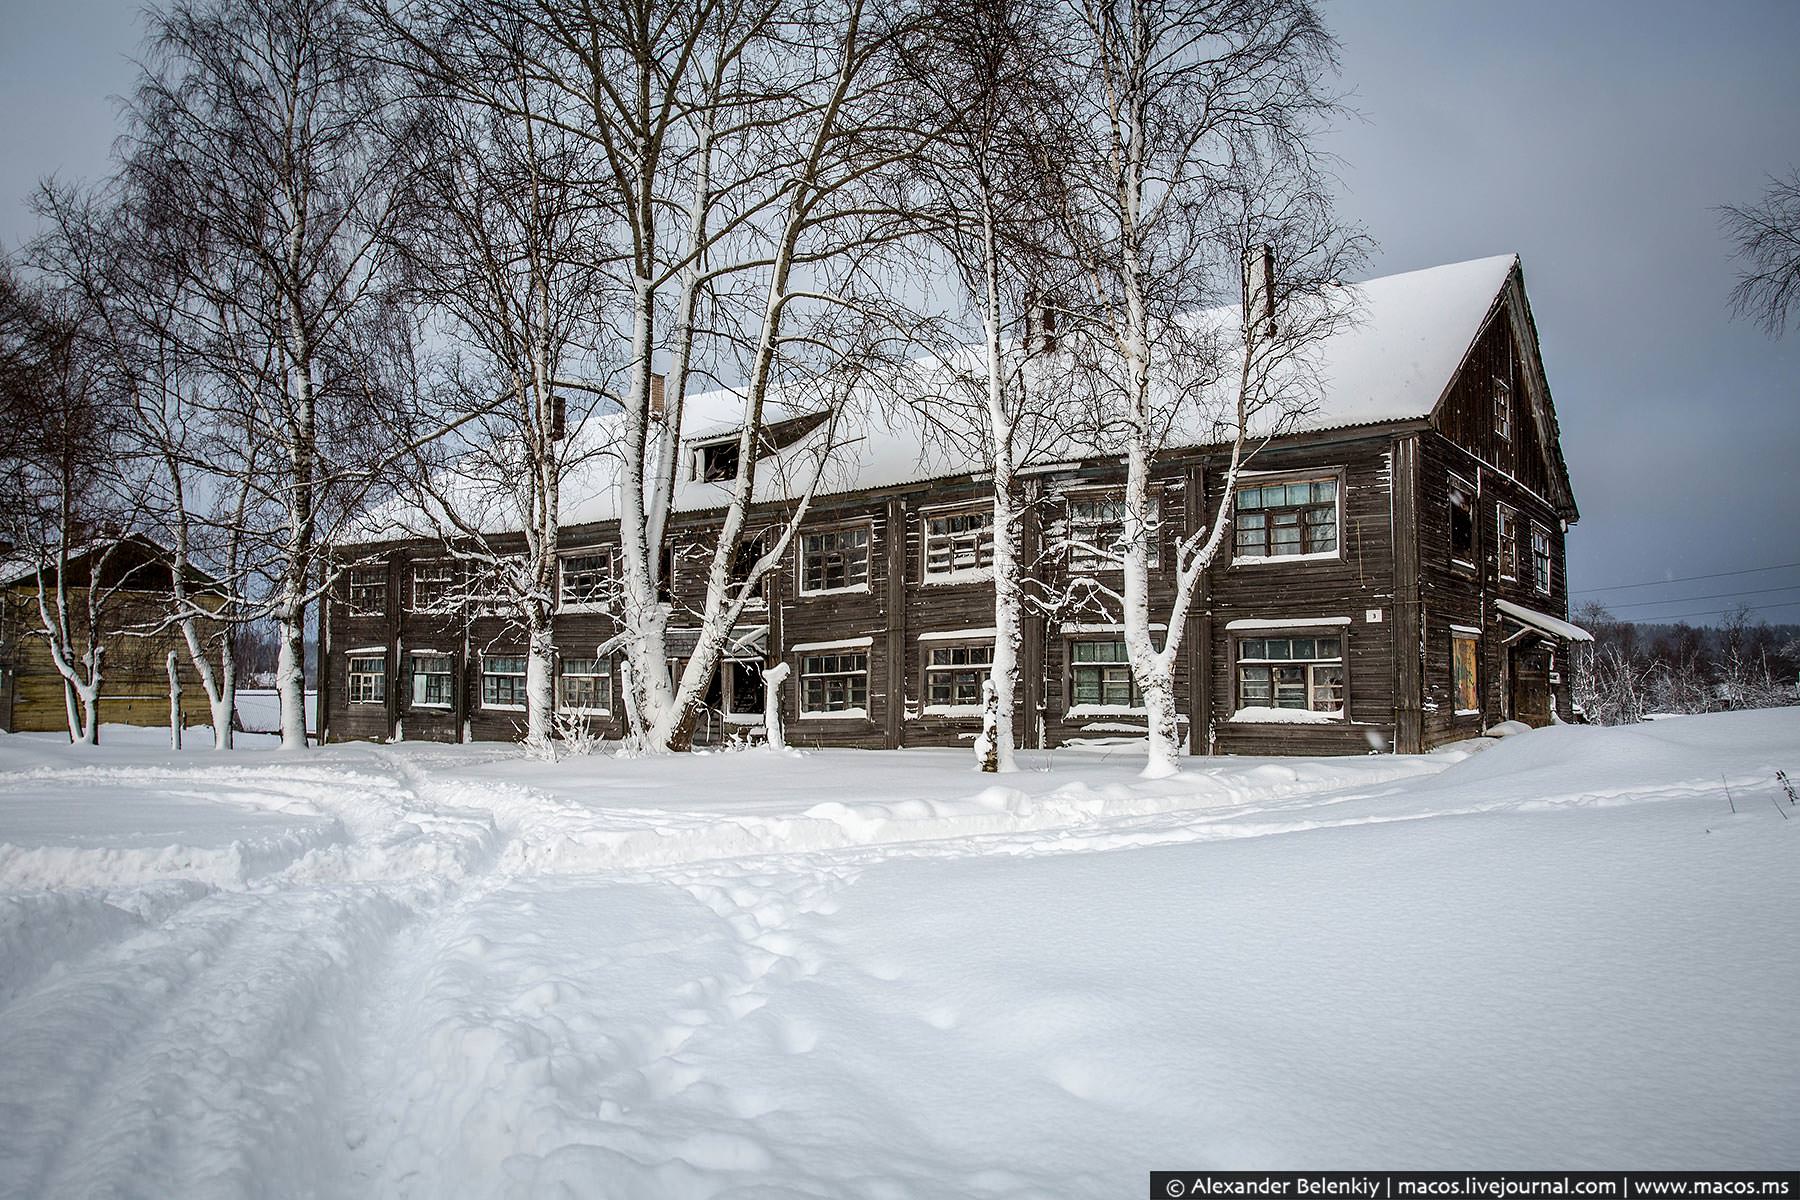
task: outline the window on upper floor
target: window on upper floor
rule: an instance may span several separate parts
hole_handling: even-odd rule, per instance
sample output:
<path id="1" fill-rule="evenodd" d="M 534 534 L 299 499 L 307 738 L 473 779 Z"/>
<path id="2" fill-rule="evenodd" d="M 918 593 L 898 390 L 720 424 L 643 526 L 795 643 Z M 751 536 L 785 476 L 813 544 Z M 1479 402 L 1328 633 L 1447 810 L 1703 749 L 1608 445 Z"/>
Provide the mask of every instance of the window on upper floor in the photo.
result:
<path id="1" fill-rule="evenodd" d="M 455 563 L 447 561 L 414 562 L 411 569 L 412 611 L 417 612 L 441 611 L 448 608 L 455 581 Z"/>
<path id="2" fill-rule="evenodd" d="M 1552 550 L 1550 531 L 1543 526 L 1533 523 L 1531 529 L 1532 581 L 1534 589 L 1539 593 L 1548 596 L 1551 592 Z"/>
<path id="3" fill-rule="evenodd" d="M 703 445 L 696 448 L 696 478 L 702 481 L 713 482 L 732 480 L 738 476 L 740 459 L 740 446 L 737 438 Z"/>
<path id="4" fill-rule="evenodd" d="M 1074 494 L 1068 498 L 1068 569 L 1073 574 L 1123 570 L 1124 550 L 1128 540 L 1127 509 L 1123 496 L 1117 493 Z M 1146 525 L 1142 533 L 1147 545 L 1147 565 L 1153 569 L 1159 565 L 1157 500 L 1153 497 L 1147 502 Z"/>
<path id="5" fill-rule="evenodd" d="M 1509 442 L 1513 439 L 1514 417 L 1512 399 L 1509 385 L 1497 375 L 1494 379 L 1494 426 L 1496 434 L 1502 441 Z"/>
<path id="6" fill-rule="evenodd" d="M 387 613 L 387 571 L 385 566 L 353 567 L 349 573 L 347 587 L 347 598 L 350 614 L 354 616 L 381 616 Z"/>
<path id="7" fill-rule="evenodd" d="M 985 577 L 992 567 L 994 542 L 993 515 L 991 507 L 925 515 L 924 523 L 923 575 L 926 582 L 951 582 Z"/>
<path id="8" fill-rule="evenodd" d="M 767 542 L 764 535 L 759 534 L 739 541 L 728 565 L 728 581 L 734 593 L 748 583 L 752 571 L 756 564 L 767 552 Z M 766 602 L 768 582 L 774 576 L 771 572 L 765 574 L 748 601 L 750 605 L 755 606 Z"/>
<path id="9" fill-rule="evenodd" d="M 1496 504 L 1496 538 L 1499 577 L 1505 580 L 1516 580 L 1518 573 L 1519 551 L 1519 525 L 1516 511 L 1504 504 Z"/>
<path id="10" fill-rule="evenodd" d="M 1339 545 L 1339 484 L 1335 475 L 1278 482 L 1254 483 L 1237 488 L 1235 503 L 1235 560 L 1240 561 L 1305 556 L 1336 556 Z"/>
<path id="11" fill-rule="evenodd" d="M 1237 709 L 1279 709 L 1307 711 L 1341 718 L 1345 710 L 1345 688 L 1343 638 L 1339 635 L 1283 635 L 1244 637 L 1236 641 Z"/>
<path id="12" fill-rule="evenodd" d="M 610 547 L 589 550 L 585 549 L 563 555 L 559 559 L 558 600 L 563 609 L 603 606 L 610 594 L 614 571 L 613 552 Z"/>
<path id="13" fill-rule="evenodd" d="M 848 591 L 866 591 L 869 585 L 871 536 L 869 525 L 858 526 L 804 533 L 801 538 L 799 591 L 803 596 Z"/>
<path id="14" fill-rule="evenodd" d="M 1454 475 L 1449 478 L 1447 499 L 1450 548 L 1450 556 L 1453 562 L 1473 569 L 1475 552 L 1475 488 Z"/>

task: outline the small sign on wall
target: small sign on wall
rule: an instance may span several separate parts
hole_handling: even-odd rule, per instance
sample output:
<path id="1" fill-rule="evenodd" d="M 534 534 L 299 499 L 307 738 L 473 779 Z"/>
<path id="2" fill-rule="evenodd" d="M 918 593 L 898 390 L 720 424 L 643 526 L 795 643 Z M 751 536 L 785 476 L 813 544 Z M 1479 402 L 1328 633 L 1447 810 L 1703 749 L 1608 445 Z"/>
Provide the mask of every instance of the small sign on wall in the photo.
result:
<path id="1" fill-rule="evenodd" d="M 1366 623 L 1380 623 L 1383 621 L 1384 611 L 1380 608 L 1365 610 L 1365 619 Z"/>

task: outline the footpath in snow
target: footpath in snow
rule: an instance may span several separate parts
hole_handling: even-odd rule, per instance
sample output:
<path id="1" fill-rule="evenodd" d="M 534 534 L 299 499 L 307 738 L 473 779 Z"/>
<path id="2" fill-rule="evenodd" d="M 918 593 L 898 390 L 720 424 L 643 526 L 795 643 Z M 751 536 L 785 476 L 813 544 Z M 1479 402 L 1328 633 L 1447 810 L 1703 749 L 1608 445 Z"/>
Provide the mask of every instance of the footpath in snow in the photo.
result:
<path id="1" fill-rule="evenodd" d="M 344 746 L 312 754 L 171 752 L 122 729 L 95 753 L 28 736 L 0 736 L 0 1196 L 1098 1196 L 1137 1191 L 1152 1167 L 1771 1167 L 1800 1165 L 1800 1036 L 1790 1011 L 1800 987 L 1800 821 L 1774 774 L 1800 775 L 1800 709 L 1676 719 L 1627 729 L 1550 728 L 1475 753 L 1312 760 L 1194 760 L 1178 779 L 1141 782 L 1130 755 L 1024 754 L 1025 771 L 994 784 L 954 752 L 695 755 L 676 759 L 527 761 L 513 747 Z"/>

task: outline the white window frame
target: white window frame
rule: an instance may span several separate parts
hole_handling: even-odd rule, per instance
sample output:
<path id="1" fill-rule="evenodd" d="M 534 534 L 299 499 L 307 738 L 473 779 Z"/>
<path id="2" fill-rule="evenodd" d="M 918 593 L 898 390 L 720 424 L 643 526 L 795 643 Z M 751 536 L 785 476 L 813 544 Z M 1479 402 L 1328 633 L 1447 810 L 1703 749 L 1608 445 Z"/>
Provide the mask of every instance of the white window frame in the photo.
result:
<path id="1" fill-rule="evenodd" d="M 603 593 L 608 590 L 616 575 L 617 565 L 616 548 L 610 545 L 601 545 L 559 552 L 557 571 L 557 609 L 562 612 L 582 612 L 603 611 L 607 605 L 603 595 L 600 599 L 570 599 L 567 592 L 566 574 L 568 561 L 580 558 L 601 558 L 605 560 L 601 589 Z"/>
<path id="2" fill-rule="evenodd" d="M 799 552 L 796 557 L 797 577 L 796 583 L 798 595 L 806 597 L 847 594 L 870 593 L 873 562 L 873 522 L 862 521 L 850 523 L 826 526 L 803 530 L 799 536 Z M 815 588 L 808 586 L 807 563 L 810 539 L 858 533 L 863 536 L 863 568 L 861 582 Z M 829 553 L 846 553 L 840 549 Z"/>
<path id="3" fill-rule="evenodd" d="M 921 579 L 924 584 L 959 584 L 991 581 L 993 577 L 994 533 L 994 515 L 992 505 L 958 504 L 920 511 L 920 557 Z M 969 531 L 947 531 L 932 533 L 932 522 L 953 520 L 959 517 L 985 518 L 985 525 Z M 950 568 L 934 570 L 932 564 L 934 547 L 945 542 L 949 544 Z M 975 564 L 971 566 L 956 566 L 959 545 L 972 538 Z"/>
<path id="4" fill-rule="evenodd" d="M 870 680 L 871 653 L 867 645 L 855 648 L 823 649 L 798 654 L 798 714 L 804 719 L 854 719 L 867 717 Z M 808 680 L 862 676 L 862 704 L 850 703 L 841 708 L 815 708 L 809 705 Z M 852 667 L 844 664 L 858 660 L 861 665 Z M 835 664 L 827 669 L 826 663 Z M 849 695 L 854 698 L 854 688 Z"/>
<path id="5" fill-rule="evenodd" d="M 417 560 L 411 564 L 409 574 L 409 611 L 416 613 L 439 613 L 451 611 L 450 600 L 456 586 L 456 562 L 449 559 Z M 438 600 L 423 605 L 419 600 L 419 586 L 422 581 L 444 584 L 444 596 Z M 442 579 L 434 578 L 441 573 Z"/>
<path id="6" fill-rule="evenodd" d="M 1349 693 L 1347 629 L 1340 627 L 1326 631 L 1302 628 L 1250 632 L 1234 636 L 1231 647 L 1231 661 L 1234 713 L 1253 708 L 1270 708 L 1318 714 L 1334 721 L 1347 721 Z M 1329 639 L 1337 642 L 1337 655 L 1328 657 L 1316 655 L 1308 658 L 1282 657 L 1267 655 L 1245 656 L 1245 643 L 1262 643 L 1266 652 L 1268 642 L 1292 643 L 1299 638 L 1315 642 Z M 1304 667 L 1305 706 L 1281 705 L 1276 668 Z M 1269 669 L 1269 695 L 1266 703 L 1246 703 L 1243 671 L 1247 667 Z M 1335 709 L 1322 709 L 1316 706 L 1319 689 L 1318 669 L 1335 667 L 1338 673 L 1339 706 Z"/>
<path id="7" fill-rule="evenodd" d="M 1147 712 L 1130 665 L 1128 649 L 1122 658 L 1106 660 L 1079 660 L 1077 646 L 1108 644 L 1125 647 L 1124 637 L 1085 636 L 1067 639 L 1065 651 L 1068 695 L 1068 715 L 1074 717 L 1108 715 L 1137 715 Z M 1127 690 L 1127 702 L 1122 705 L 1105 700 L 1106 674 L 1121 670 L 1124 674 Z M 1100 677 L 1100 699 L 1083 701 L 1078 694 L 1077 673 L 1083 671 L 1095 671 Z"/>
<path id="8" fill-rule="evenodd" d="M 921 664 L 924 692 L 921 714 L 925 716 L 954 717 L 979 716 L 984 710 L 982 681 L 991 675 L 995 638 L 983 637 L 921 639 Z M 954 692 L 956 676 L 974 674 L 975 687 L 973 695 L 967 699 L 958 698 Z M 951 676 L 952 696 L 948 699 L 938 699 L 933 696 L 934 676 Z M 934 662 L 940 655 L 953 661 L 960 652 L 965 661 Z M 969 661 L 980 655 L 985 655 L 984 661 Z"/>
<path id="9" fill-rule="evenodd" d="M 386 616 L 389 602 L 389 579 L 386 565 L 354 566 L 347 571 L 346 586 L 346 603 L 350 616 L 359 617 Z M 372 609 L 358 604 L 358 590 L 378 587 L 382 598 L 381 607 Z M 375 577 L 376 583 L 359 582 L 359 577 Z"/>
<path id="10" fill-rule="evenodd" d="M 1067 570 L 1072 575 L 1121 572 L 1123 568 L 1125 502 L 1124 493 L 1116 488 L 1069 491 L 1065 497 L 1065 517 L 1067 532 Z M 1148 497 L 1148 522 L 1147 567 L 1159 569 L 1161 532 L 1159 496 L 1153 494 Z M 1077 505 L 1119 505 L 1120 519 L 1116 522 L 1096 517 L 1076 517 Z M 1109 548 L 1104 548 L 1101 541 L 1108 531 L 1117 531 Z"/>
<path id="11" fill-rule="evenodd" d="M 756 670 L 760 675 L 764 669 L 763 664 L 758 660 L 746 658 L 727 658 L 720 661 L 720 712 L 725 723 L 736 725 L 758 725 L 764 723 L 765 711 L 761 706 L 753 710 L 736 710 L 732 705 L 734 677 L 737 671 L 748 668 Z M 763 684 L 766 696 L 767 683 L 765 679 Z"/>
<path id="12" fill-rule="evenodd" d="M 347 693 L 350 704 L 371 705 L 386 705 L 386 652 L 376 653 L 360 653 L 352 651 L 347 656 Z M 372 662 L 378 665 L 372 670 L 366 668 L 358 670 L 358 663 L 366 664 Z M 369 686 L 370 679 L 374 681 L 372 692 Z"/>
<path id="13" fill-rule="evenodd" d="M 1494 376 L 1494 425 L 1497 436 L 1504 442 L 1509 444 L 1513 441 L 1514 413 L 1510 385 L 1498 376 Z"/>
<path id="14" fill-rule="evenodd" d="M 1549 596 L 1552 591 L 1550 575 L 1554 567 L 1554 548 L 1549 529 L 1534 520 L 1530 525 L 1531 553 L 1533 576 L 1533 588 L 1538 594 Z M 1540 571 L 1538 549 L 1541 538 L 1543 548 L 1542 567 Z"/>
<path id="15" fill-rule="evenodd" d="M 410 678 L 409 707 L 415 709 L 449 710 L 454 707 L 455 685 L 455 669 L 454 658 L 449 652 L 426 648 L 412 648 L 407 650 L 408 673 Z M 433 676 L 442 676 L 446 681 L 446 697 L 442 702 L 420 699 L 420 686 L 424 679 Z M 422 674 L 418 669 L 419 659 L 432 659 L 444 664 L 442 670 Z"/>
<path id="16" fill-rule="evenodd" d="M 1508 581 L 1516 581 L 1518 577 L 1519 555 L 1519 510 L 1501 502 L 1496 502 L 1496 559 L 1499 578 Z M 1507 569 L 1510 549 L 1511 569 Z"/>
<path id="17" fill-rule="evenodd" d="M 1231 530 L 1232 566 L 1247 566 L 1342 561 L 1344 553 L 1344 497 L 1346 489 L 1345 472 L 1340 467 L 1265 474 L 1240 474 L 1234 485 L 1233 506 L 1233 526 Z M 1310 485 L 1327 482 L 1333 484 L 1332 509 L 1333 549 L 1318 551 L 1301 551 L 1291 554 L 1262 553 L 1248 554 L 1239 551 L 1239 538 L 1244 514 L 1269 511 L 1264 509 L 1243 509 L 1239 501 L 1244 490 L 1255 487 Z M 1273 546 L 1265 532 L 1264 546 Z M 1299 525 L 1304 540 L 1305 521 Z M 1302 508 L 1318 507 L 1310 503 Z M 1281 508 L 1295 507 L 1284 503 Z"/>
<path id="18" fill-rule="evenodd" d="M 610 716 L 613 699 L 613 676 L 611 659 L 604 655 L 589 659 L 559 659 L 557 665 L 556 688 L 556 703 L 560 711 L 589 716 Z M 596 679 L 604 680 L 604 707 L 572 705 L 567 702 L 563 681 L 567 678 Z M 571 672 L 566 669 L 571 662 L 594 663 L 595 669 L 590 672 Z"/>
<path id="19" fill-rule="evenodd" d="M 528 677 L 528 656 L 522 651 L 483 652 L 480 657 L 480 689 L 481 709 L 488 711 L 525 711 L 527 707 L 525 700 L 525 682 Z M 518 692 L 521 698 L 520 702 L 489 701 L 489 679 L 516 679 L 520 681 Z M 504 659 L 516 659 L 520 665 L 519 670 L 502 672 L 490 670 L 490 662 Z"/>

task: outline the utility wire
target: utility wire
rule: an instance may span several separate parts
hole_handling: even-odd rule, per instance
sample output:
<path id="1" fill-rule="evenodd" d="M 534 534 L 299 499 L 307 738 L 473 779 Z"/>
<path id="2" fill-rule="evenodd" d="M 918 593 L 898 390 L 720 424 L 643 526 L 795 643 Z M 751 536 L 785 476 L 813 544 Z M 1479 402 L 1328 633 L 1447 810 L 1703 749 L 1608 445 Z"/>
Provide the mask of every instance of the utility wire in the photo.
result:
<path id="1" fill-rule="evenodd" d="M 1604 587 L 1574 590 L 1571 594 L 1582 595 L 1608 591 L 1623 590 L 1674 583 L 1725 577 L 1800 567 L 1800 562 L 1796 562 L 1741 570 L 1669 579 L 1656 580 Z"/>
<path id="2" fill-rule="evenodd" d="M 1668 605 L 1708 599 L 1756 595 L 1800 589 L 1800 583 L 1779 587 L 1749 590 L 1740 592 L 1708 594 L 1689 597 L 1633 602 L 1615 606 L 1607 605 L 1608 608 L 1632 608 L 1656 605 Z"/>
<path id="3" fill-rule="evenodd" d="M 1739 611 L 1735 608 L 1676 614 L 1668 614 L 1625 619 L 1634 624 L 1663 624 L 1689 617 L 1722 615 Z M 1800 606 L 1800 601 L 1790 601 L 1749 607 L 1747 612 L 1760 612 L 1764 610 Z"/>

